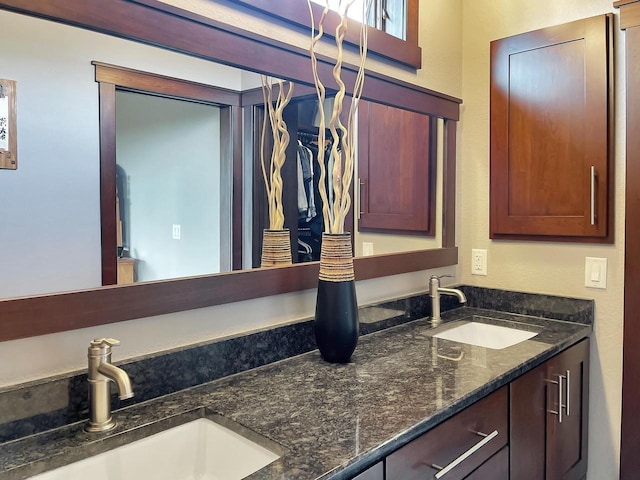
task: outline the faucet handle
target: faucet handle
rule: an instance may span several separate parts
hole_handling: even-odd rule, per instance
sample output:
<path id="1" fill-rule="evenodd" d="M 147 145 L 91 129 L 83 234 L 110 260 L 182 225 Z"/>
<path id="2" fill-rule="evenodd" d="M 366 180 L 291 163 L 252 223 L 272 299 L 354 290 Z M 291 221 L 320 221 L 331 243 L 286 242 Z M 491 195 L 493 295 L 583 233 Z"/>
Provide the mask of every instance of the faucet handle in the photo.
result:
<path id="1" fill-rule="evenodd" d="M 94 339 L 90 344 L 91 347 L 104 348 L 108 348 L 120 345 L 120 341 L 112 338 L 100 338 L 98 339 Z"/>

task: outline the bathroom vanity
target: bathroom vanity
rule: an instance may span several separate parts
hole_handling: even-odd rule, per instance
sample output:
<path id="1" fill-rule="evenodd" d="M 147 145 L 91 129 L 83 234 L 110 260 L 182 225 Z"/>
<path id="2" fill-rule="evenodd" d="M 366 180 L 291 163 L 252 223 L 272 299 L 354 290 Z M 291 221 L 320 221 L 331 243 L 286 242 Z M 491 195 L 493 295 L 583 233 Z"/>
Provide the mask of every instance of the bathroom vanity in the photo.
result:
<path id="1" fill-rule="evenodd" d="M 582 478 L 586 473 L 586 458 L 590 322 L 556 320 L 465 306 L 442 314 L 443 324 L 434 329 L 426 317 L 363 336 L 350 364 L 330 364 L 323 361 L 317 350 L 114 411 L 118 425 L 113 432 L 99 435 L 84 433 L 81 422 L 0 445 L 0 479 L 21 479 L 95 455 L 201 417 L 222 419 L 226 426 L 257 443 L 277 451 L 279 458 L 246 478 L 257 480 L 342 479 L 482 478 L 555 479 L 572 470 L 571 478 Z M 478 322 L 536 332 L 534 337 L 500 350 L 435 337 L 438 333 L 450 329 L 454 322 L 471 319 Z"/>

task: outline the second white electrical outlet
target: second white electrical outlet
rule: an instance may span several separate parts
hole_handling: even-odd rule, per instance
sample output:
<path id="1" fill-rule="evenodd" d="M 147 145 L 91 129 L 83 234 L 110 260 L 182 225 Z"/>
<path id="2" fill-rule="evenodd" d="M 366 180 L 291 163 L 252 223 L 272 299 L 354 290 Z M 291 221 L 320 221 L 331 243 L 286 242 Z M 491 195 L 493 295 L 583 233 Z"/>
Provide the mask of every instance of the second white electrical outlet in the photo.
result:
<path id="1" fill-rule="evenodd" d="M 370 256 L 374 254 L 374 246 L 372 242 L 362 242 L 362 250 L 363 248 L 362 255 L 365 256 Z"/>
<path id="2" fill-rule="evenodd" d="M 181 225 L 179 224 L 173 224 L 172 227 L 172 238 L 176 240 L 180 240 L 181 238 Z"/>
<path id="3" fill-rule="evenodd" d="M 480 275 L 487 276 L 487 249 L 472 249 L 472 264 L 471 271 L 472 275 Z"/>

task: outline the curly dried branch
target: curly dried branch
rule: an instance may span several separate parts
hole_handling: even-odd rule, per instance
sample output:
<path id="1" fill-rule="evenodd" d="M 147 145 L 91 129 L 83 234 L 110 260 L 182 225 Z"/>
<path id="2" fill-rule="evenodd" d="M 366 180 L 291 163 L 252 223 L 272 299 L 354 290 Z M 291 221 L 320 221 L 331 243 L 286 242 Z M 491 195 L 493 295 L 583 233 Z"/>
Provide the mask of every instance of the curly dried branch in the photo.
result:
<path id="1" fill-rule="evenodd" d="M 270 229 L 282 229 L 284 225 L 284 212 L 282 200 L 283 183 L 281 174 L 281 170 L 286 158 L 286 151 L 290 138 L 282 113 L 292 97 L 294 85 L 291 81 L 285 94 L 284 81 L 278 79 L 278 94 L 274 108 L 273 99 L 273 79 L 267 79 L 265 75 L 261 76 L 263 96 L 265 111 L 263 121 L 260 158 L 264 182 L 268 200 Z M 267 117 L 269 121 L 273 140 L 273 146 L 267 176 L 267 168 L 264 157 Z"/>
<path id="2" fill-rule="evenodd" d="M 353 90 L 352 101 L 348 112 L 345 126 L 342 121 L 343 105 L 347 87 L 342 79 L 342 68 L 344 55 L 343 44 L 347 29 L 347 12 L 356 0 L 348 0 L 344 10 L 341 14 L 341 20 L 336 29 L 335 39 L 337 48 L 336 63 L 331 73 L 338 87 L 328 127 L 333 140 L 331 153 L 334 161 L 332 176 L 333 197 L 331 206 L 327 200 L 325 181 L 326 175 L 322 147 L 324 143 L 324 131 L 326 123 L 324 108 L 325 88 L 319 77 L 315 49 L 323 34 L 323 23 L 329 8 L 328 1 L 319 22 L 316 35 L 311 1 L 308 0 L 312 26 L 312 39 L 310 49 L 313 75 L 319 102 L 320 126 L 318 162 L 320 169 L 320 194 L 323 201 L 323 218 L 326 231 L 333 233 L 343 233 L 345 220 L 351 206 L 351 198 L 349 191 L 353 178 L 355 159 L 355 129 L 355 118 L 359 101 L 363 91 L 367 46 L 367 25 L 363 21 L 360 34 L 360 61 Z M 369 0 L 365 4 L 365 14 L 368 9 Z"/>

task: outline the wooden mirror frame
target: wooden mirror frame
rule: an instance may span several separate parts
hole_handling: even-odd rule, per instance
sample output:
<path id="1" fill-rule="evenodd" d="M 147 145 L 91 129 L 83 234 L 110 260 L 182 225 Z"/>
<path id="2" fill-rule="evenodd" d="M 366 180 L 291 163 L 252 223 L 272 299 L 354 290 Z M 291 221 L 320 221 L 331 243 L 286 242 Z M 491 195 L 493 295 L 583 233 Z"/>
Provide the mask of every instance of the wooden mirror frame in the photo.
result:
<path id="1" fill-rule="evenodd" d="M 251 270 L 122 286 L 113 286 L 70 292 L 0 300 L 0 341 L 10 340 L 170 313 L 310 289 L 317 285 L 318 262 L 281 268 Z M 25 0 L 0 0 L 0 8 L 59 22 L 172 50 L 228 65 L 260 72 L 272 73 L 282 78 L 310 85 L 312 81 L 308 52 L 292 46 L 284 47 L 267 38 L 257 39 L 255 35 L 217 21 L 197 16 L 172 13 L 125 0 L 48 0 L 44 3 Z M 442 209 L 442 248 L 357 258 L 354 263 L 357 280 L 362 280 L 453 265 L 457 264 L 458 251 L 455 245 L 455 198 L 456 130 L 461 100 L 379 74 L 369 72 L 365 84 L 363 98 L 369 100 L 430 115 L 444 120 L 444 147 Z M 318 67 L 321 76 L 330 76 L 333 64 L 330 59 L 320 57 Z M 346 84 L 353 84 L 357 69 L 345 65 L 343 73 Z M 241 186 L 234 186 L 233 201 L 240 203 L 242 196 Z M 279 72 L 273 72 L 275 64 Z"/>

